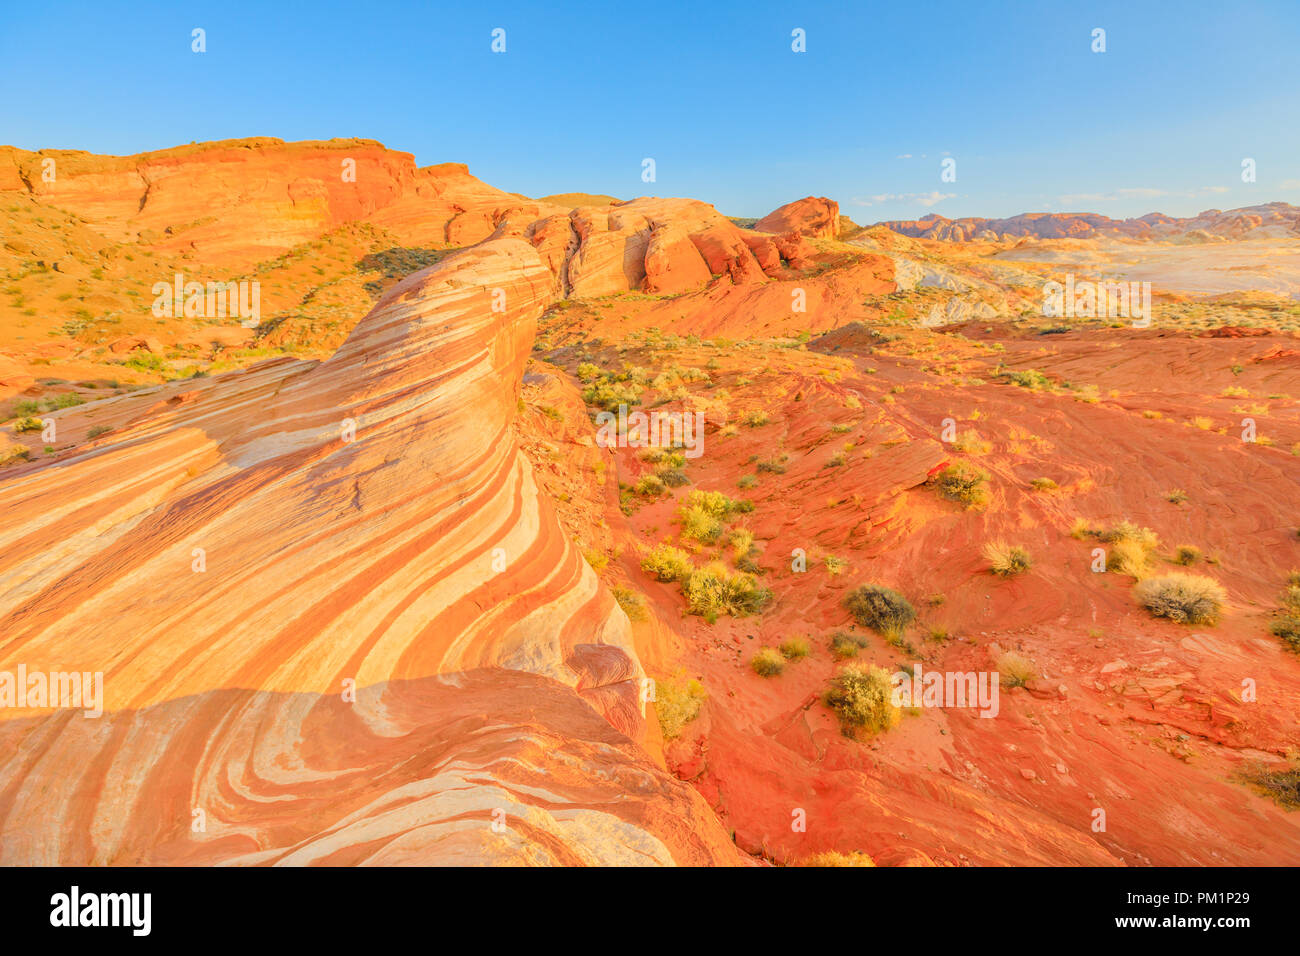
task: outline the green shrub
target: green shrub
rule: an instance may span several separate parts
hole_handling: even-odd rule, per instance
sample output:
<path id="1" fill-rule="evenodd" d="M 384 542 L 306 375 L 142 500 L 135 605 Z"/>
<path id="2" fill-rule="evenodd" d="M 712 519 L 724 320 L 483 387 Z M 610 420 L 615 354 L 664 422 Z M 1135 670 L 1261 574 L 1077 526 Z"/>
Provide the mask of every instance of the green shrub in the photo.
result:
<path id="1" fill-rule="evenodd" d="M 586 403 L 608 411 L 616 410 L 620 404 L 630 406 L 639 404 L 642 387 L 633 383 L 624 383 L 605 380 L 598 380 L 583 390 L 583 398 Z"/>
<path id="2" fill-rule="evenodd" d="M 731 531 L 728 537 L 728 545 L 732 548 L 733 561 L 739 563 L 749 556 L 754 549 L 754 535 L 748 528 L 736 528 Z"/>
<path id="3" fill-rule="evenodd" d="M 722 522 L 699 505 L 686 507 L 680 510 L 678 516 L 682 526 L 682 537 L 708 544 L 717 541 L 722 534 L 723 526 Z"/>
<path id="4" fill-rule="evenodd" d="M 85 403 L 85 400 L 75 393 L 70 392 L 64 393 L 47 400 L 46 405 L 49 410 L 57 410 L 76 406 Z"/>
<path id="5" fill-rule="evenodd" d="M 752 506 L 748 506 L 748 502 L 730 498 L 722 492 L 714 491 L 694 490 L 685 499 L 685 507 L 698 507 L 711 516 L 721 519 L 726 518 L 735 513 L 752 510 Z"/>
<path id="6" fill-rule="evenodd" d="M 641 477 L 635 486 L 635 490 L 637 494 L 648 497 L 657 497 L 665 493 L 666 489 L 665 483 L 659 476 L 651 474 Z"/>
<path id="7" fill-rule="evenodd" d="M 838 716 L 843 731 L 849 735 L 858 730 L 865 730 L 871 733 L 883 732 L 897 725 L 901 719 L 901 710 L 892 703 L 892 686 L 889 672 L 879 666 L 848 664 L 834 677 L 824 697 L 825 702 Z"/>
<path id="8" fill-rule="evenodd" d="M 1042 373 L 1036 370 L 1031 369 L 1022 371 L 1003 371 L 998 377 L 1020 387 L 1032 390 L 1037 390 L 1048 388 L 1052 382 Z"/>
<path id="9" fill-rule="evenodd" d="M 679 736 L 686 724 L 697 718 L 703 703 L 707 698 L 707 693 L 698 680 L 667 679 L 655 682 L 655 710 L 664 740 L 670 740 Z"/>
<path id="10" fill-rule="evenodd" d="M 682 523 L 682 536 L 704 543 L 713 543 L 721 536 L 724 521 L 736 513 L 752 510 L 752 506 L 747 502 L 731 499 L 719 491 L 693 490 L 685 499 L 678 513 L 678 520 Z"/>
<path id="11" fill-rule="evenodd" d="M 660 581 L 668 582 L 681 580 L 691 573 L 693 566 L 689 556 L 684 550 L 667 544 L 661 544 L 655 548 L 642 559 L 641 569 Z"/>
<path id="12" fill-rule="evenodd" d="M 915 617 L 915 609 L 899 592 L 877 585 L 859 585 L 844 598 L 844 605 L 859 625 L 874 630 L 888 638 L 899 638 Z"/>
<path id="13" fill-rule="evenodd" d="M 1289 650 L 1300 653 L 1300 612 L 1293 610 L 1279 612 L 1281 613 L 1270 623 L 1270 633 L 1282 640 Z"/>
<path id="14" fill-rule="evenodd" d="M 154 353 L 142 350 L 138 350 L 121 364 L 140 371 L 157 372 L 163 371 L 166 367 L 164 359 L 160 356 Z"/>
<path id="15" fill-rule="evenodd" d="M 739 617 L 760 612 L 771 601 L 771 592 L 759 586 L 750 575 L 742 572 L 733 573 L 720 563 L 713 563 L 702 569 L 694 570 L 680 580 L 687 603 L 688 613 L 702 616 L 712 624 L 720 615 Z"/>
<path id="16" fill-rule="evenodd" d="M 939 473 L 933 480 L 939 492 L 944 498 L 961 503 L 968 508 L 981 507 L 987 503 L 989 474 L 964 462 L 956 462 Z"/>

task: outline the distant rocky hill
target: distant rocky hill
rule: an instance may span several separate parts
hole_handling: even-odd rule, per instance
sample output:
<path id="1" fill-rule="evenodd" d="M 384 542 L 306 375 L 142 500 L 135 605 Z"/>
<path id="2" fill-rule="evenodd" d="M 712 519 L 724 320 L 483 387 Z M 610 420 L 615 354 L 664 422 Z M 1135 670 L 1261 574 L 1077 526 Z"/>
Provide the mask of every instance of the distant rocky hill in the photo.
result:
<path id="1" fill-rule="evenodd" d="M 1026 213 L 1005 219 L 969 218 L 949 219 L 934 213 L 916 220 L 886 221 L 878 224 L 908 236 L 946 241 L 992 240 L 1031 237 L 1044 239 L 1113 237 L 1141 240 L 1173 240 L 1204 241 L 1300 237 L 1300 208 L 1284 202 L 1275 202 L 1225 211 L 1212 208 L 1189 218 L 1177 218 L 1158 213 L 1150 213 L 1141 217 L 1121 220 L 1094 213 Z"/>

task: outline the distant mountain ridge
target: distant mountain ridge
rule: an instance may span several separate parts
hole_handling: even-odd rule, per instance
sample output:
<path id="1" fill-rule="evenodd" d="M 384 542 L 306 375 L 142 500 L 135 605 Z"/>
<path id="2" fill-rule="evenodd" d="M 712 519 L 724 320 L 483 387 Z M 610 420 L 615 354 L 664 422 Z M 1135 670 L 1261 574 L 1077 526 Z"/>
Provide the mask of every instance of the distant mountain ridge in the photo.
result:
<path id="1" fill-rule="evenodd" d="M 1188 218 L 1178 218 L 1155 212 L 1131 219 L 1115 219 L 1096 213 L 1025 213 L 1010 218 L 994 219 L 973 217 L 949 219 L 934 213 L 916 220 L 896 220 L 877 223 L 903 235 L 945 241 L 993 240 L 1033 237 L 1043 239 L 1123 238 L 1141 240 L 1212 241 L 1234 239 L 1267 239 L 1300 237 L 1300 208 L 1283 201 L 1226 210 L 1210 209 Z"/>

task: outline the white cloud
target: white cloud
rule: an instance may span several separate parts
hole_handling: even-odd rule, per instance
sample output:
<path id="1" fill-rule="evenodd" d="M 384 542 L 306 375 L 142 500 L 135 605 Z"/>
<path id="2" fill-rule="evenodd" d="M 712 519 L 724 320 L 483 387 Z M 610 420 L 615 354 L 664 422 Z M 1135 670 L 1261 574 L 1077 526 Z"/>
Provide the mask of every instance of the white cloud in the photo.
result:
<path id="1" fill-rule="evenodd" d="M 898 159 L 908 159 L 913 158 L 911 154 L 902 154 L 896 157 Z"/>
<path id="2" fill-rule="evenodd" d="M 928 208 L 946 199 L 955 198 L 956 194 L 941 193 L 937 191 L 926 193 L 886 194 L 879 194 L 866 197 L 853 197 L 852 202 L 857 205 L 866 206 L 890 202 L 909 203 L 915 203 Z"/>

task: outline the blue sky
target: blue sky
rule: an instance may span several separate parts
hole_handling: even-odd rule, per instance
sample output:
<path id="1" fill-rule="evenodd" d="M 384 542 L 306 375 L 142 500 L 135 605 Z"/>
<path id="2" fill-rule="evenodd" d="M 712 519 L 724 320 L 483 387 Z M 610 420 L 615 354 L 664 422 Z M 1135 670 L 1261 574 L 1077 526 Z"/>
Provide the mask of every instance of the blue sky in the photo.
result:
<path id="1" fill-rule="evenodd" d="M 684 3 L 294 3 L 281 12 L 265 2 L 99 3 L 8 3 L 0 33 L 0 144 L 126 154 L 196 141 L 265 135 L 289 140 L 363 136 L 415 154 L 420 165 L 459 160 L 490 184 L 532 196 L 571 191 L 704 198 L 729 215 L 756 216 L 801 195 L 828 195 L 859 223 L 938 214 L 1004 216 L 1026 211 L 1096 211 L 1121 218 L 1156 210 L 1178 215 L 1278 200 L 1300 203 L 1300 2 L 947 2 L 791 4 L 724 0 Z M 207 53 L 190 52 L 190 30 L 206 29 Z M 506 29 L 506 53 L 491 53 L 491 30 Z M 943 157 L 956 159 L 956 183 L 939 179 Z M 806 30 L 807 53 L 790 50 L 794 28 Z M 1106 53 L 1092 53 L 1092 30 L 1106 29 Z M 1241 162 L 1255 159 L 1257 182 L 1241 182 Z M 645 157 L 656 161 L 657 182 L 640 181 Z"/>

